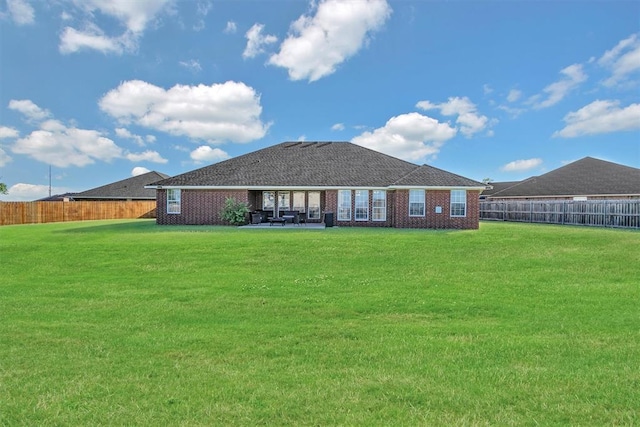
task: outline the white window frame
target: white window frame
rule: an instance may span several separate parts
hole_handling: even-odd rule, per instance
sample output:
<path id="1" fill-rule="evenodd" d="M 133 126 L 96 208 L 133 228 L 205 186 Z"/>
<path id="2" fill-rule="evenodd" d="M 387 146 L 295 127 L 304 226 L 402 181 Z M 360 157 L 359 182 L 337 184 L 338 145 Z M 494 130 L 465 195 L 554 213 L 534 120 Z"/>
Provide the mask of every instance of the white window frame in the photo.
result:
<path id="1" fill-rule="evenodd" d="M 409 189 L 409 201 L 408 205 L 409 211 L 409 217 L 425 217 L 426 209 L 426 197 L 424 189 Z M 415 207 L 421 207 L 422 214 L 412 214 L 412 205 L 415 205 Z"/>
<path id="2" fill-rule="evenodd" d="M 305 192 L 294 191 L 293 194 L 293 210 L 298 212 L 303 213 L 306 211 L 305 200 Z"/>
<path id="3" fill-rule="evenodd" d="M 271 191 L 263 191 L 262 210 L 267 211 L 271 210 L 272 211 L 274 210 L 275 206 L 275 192 Z"/>
<path id="4" fill-rule="evenodd" d="M 320 219 L 321 217 L 321 210 L 320 201 L 321 199 L 319 191 L 309 191 L 308 194 L 308 206 L 307 219 L 311 220 Z"/>
<path id="5" fill-rule="evenodd" d="M 167 214 L 181 214 L 181 189 L 167 189 Z"/>
<path id="6" fill-rule="evenodd" d="M 283 191 L 285 192 L 278 192 L 278 208 L 279 212 L 282 211 L 290 211 L 291 193 L 287 191 Z M 283 201 L 286 200 L 286 203 Z"/>
<path id="7" fill-rule="evenodd" d="M 354 214 L 355 218 L 355 221 L 369 221 L 369 190 L 355 190 L 355 210 Z"/>
<path id="8" fill-rule="evenodd" d="M 351 203 L 352 197 L 351 190 L 338 190 L 338 206 L 337 221 L 351 221 L 351 209 L 352 211 Z"/>
<path id="9" fill-rule="evenodd" d="M 450 195 L 450 217 L 466 217 L 467 207 L 467 191 L 458 189 L 459 190 L 451 190 Z M 459 213 L 461 209 L 463 213 Z M 456 212 L 454 215 L 454 211 Z"/>
<path id="10" fill-rule="evenodd" d="M 387 206 L 386 203 L 386 190 L 372 190 L 372 221 L 386 221 Z M 377 205 L 377 203 L 382 202 L 380 206 Z"/>

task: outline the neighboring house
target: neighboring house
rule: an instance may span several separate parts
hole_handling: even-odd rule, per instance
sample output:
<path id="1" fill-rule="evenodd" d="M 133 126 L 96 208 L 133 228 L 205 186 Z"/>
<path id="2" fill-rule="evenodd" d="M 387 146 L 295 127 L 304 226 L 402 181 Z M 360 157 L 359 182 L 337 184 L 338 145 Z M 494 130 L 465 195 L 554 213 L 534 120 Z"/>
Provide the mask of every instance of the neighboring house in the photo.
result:
<path id="1" fill-rule="evenodd" d="M 493 188 L 482 193 L 481 198 L 488 200 L 511 200 L 522 199 L 526 200 L 545 199 L 564 199 L 575 200 L 640 198 L 640 169 L 622 165 L 589 157 L 581 159 L 542 175 L 515 182 L 503 182 L 489 183 Z"/>
<path id="2" fill-rule="evenodd" d="M 53 201 L 65 201 L 74 200 L 74 196 L 78 193 L 62 193 L 64 194 L 59 194 L 50 196 L 36 200 L 37 201 L 48 201 L 46 202 Z"/>
<path id="3" fill-rule="evenodd" d="M 333 224 L 340 226 L 372 226 L 406 228 L 477 229 L 479 221 L 479 194 L 486 187 L 482 183 L 426 165 L 419 166 L 348 142 L 286 142 L 157 182 L 147 187 L 157 189 L 157 224 L 224 224 L 220 213 L 226 198 L 248 203 L 251 210 L 265 212 L 273 216 L 280 216 L 283 211 L 297 211 L 303 213 L 307 222 L 320 222 L 333 216 Z"/>
<path id="4" fill-rule="evenodd" d="M 155 190 L 144 187 L 159 180 L 170 178 L 165 174 L 153 171 L 126 179 L 78 193 L 72 194 L 72 200 L 79 201 L 90 201 L 135 200 L 155 200 L 156 196 Z"/>

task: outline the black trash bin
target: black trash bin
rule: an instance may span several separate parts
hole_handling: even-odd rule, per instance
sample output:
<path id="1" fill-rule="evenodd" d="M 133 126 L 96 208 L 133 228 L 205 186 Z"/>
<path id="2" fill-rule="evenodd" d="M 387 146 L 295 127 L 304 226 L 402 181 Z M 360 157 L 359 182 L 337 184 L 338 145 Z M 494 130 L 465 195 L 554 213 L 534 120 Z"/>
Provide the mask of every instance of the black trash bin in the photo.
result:
<path id="1" fill-rule="evenodd" d="M 333 220 L 334 222 L 334 219 L 333 212 L 325 212 L 324 215 L 324 219 L 325 227 L 333 227 L 334 225 Z"/>

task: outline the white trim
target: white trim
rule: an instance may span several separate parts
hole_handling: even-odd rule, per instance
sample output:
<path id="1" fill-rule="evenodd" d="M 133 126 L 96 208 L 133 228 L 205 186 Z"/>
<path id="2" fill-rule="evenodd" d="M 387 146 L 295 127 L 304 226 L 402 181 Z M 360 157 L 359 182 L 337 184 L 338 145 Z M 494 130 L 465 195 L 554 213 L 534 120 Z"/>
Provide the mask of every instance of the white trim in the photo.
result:
<path id="1" fill-rule="evenodd" d="M 387 220 L 387 191 L 385 190 L 372 190 L 371 195 L 371 221 L 374 222 L 383 222 Z M 384 195 L 384 199 L 377 199 L 379 200 L 383 200 L 384 202 L 384 206 L 383 208 L 377 207 L 375 207 L 375 202 L 376 200 L 374 194 L 375 191 L 382 191 Z M 383 209 L 384 217 L 381 219 L 374 219 L 374 211 L 377 209 Z"/>
<path id="2" fill-rule="evenodd" d="M 467 209 L 468 211 L 467 202 L 467 192 L 466 190 L 458 189 L 454 189 L 456 190 L 451 190 L 450 194 L 450 198 L 449 202 L 450 206 L 450 217 L 453 218 L 462 218 L 467 216 Z M 464 204 L 464 214 L 462 215 L 454 215 L 453 213 L 453 209 L 454 203 L 457 204 Z M 462 202 L 458 201 L 454 202 L 453 197 L 454 199 L 453 191 L 464 191 L 464 201 Z"/>
<path id="3" fill-rule="evenodd" d="M 167 192 L 166 203 L 166 211 L 167 215 L 177 215 L 181 214 L 181 206 L 182 196 L 181 194 L 182 190 L 180 189 L 171 189 L 174 190 L 178 190 L 177 195 L 178 197 L 174 199 L 170 199 L 169 196 L 169 192 Z M 171 211 L 169 207 L 173 205 L 177 206 L 178 211 Z"/>
<path id="4" fill-rule="evenodd" d="M 410 218 L 416 218 L 425 217 L 426 215 L 426 190 L 425 190 L 421 188 L 411 188 L 413 189 L 409 189 L 408 200 L 408 211 L 407 213 Z M 422 191 L 422 202 L 412 202 L 411 199 L 411 191 Z M 422 205 L 422 214 L 417 215 L 413 214 L 411 214 L 411 207 L 412 203 L 417 204 L 421 203 Z"/>
<path id="5" fill-rule="evenodd" d="M 353 217 L 353 191 L 351 190 L 343 189 L 338 191 L 337 200 L 337 204 L 336 221 L 351 221 Z M 340 195 L 342 191 L 348 193 L 349 197 L 348 217 L 344 216 L 345 217 L 341 216 L 341 208 L 341 204 Z"/>
<path id="6" fill-rule="evenodd" d="M 353 217 L 355 221 L 370 221 L 369 203 L 370 205 L 370 194 L 371 194 L 369 190 L 364 190 L 360 189 L 354 191 L 354 201 L 353 199 L 354 208 Z M 358 192 L 366 192 L 365 206 L 358 206 Z M 362 218 L 358 218 L 358 209 L 366 209 L 366 217 Z"/>
<path id="7" fill-rule="evenodd" d="M 409 189 L 414 189 L 435 190 L 486 190 L 486 187 L 482 186 L 423 186 L 400 186 L 392 185 L 386 188 L 397 190 L 395 189 L 400 189 L 404 190 Z"/>

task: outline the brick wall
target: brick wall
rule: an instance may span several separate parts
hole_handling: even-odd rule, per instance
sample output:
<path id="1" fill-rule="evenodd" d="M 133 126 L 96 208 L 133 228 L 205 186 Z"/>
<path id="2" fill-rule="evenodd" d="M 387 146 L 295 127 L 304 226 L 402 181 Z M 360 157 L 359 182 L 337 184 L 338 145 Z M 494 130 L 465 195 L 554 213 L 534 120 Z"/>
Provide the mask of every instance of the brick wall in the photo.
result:
<path id="1" fill-rule="evenodd" d="M 467 211 L 465 217 L 450 217 L 450 190 L 427 190 L 426 195 L 426 215 L 422 217 L 409 217 L 409 190 L 387 191 L 387 221 L 355 221 L 355 195 L 352 191 L 352 219 L 348 221 L 341 221 L 337 220 L 338 190 L 328 190 L 321 193 L 321 205 L 323 212 L 333 212 L 334 218 L 334 225 L 339 226 L 451 229 L 477 229 L 479 225 L 479 191 L 467 191 Z M 227 224 L 220 219 L 220 212 L 227 197 L 235 198 L 236 200 L 249 203 L 251 209 L 261 209 L 261 193 L 251 192 L 244 190 L 181 190 L 181 214 L 166 214 L 166 190 L 157 190 L 157 223 L 163 225 L 222 225 Z M 372 217 L 372 191 L 369 191 L 369 217 Z M 435 206 L 442 206 L 442 213 L 435 214 Z"/>
<path id="2" fill-rule="evenodd" d="M 220 218 L 220 212 L 224 206 L 225 199 L 229 197 L 236 199 L 236 201 L 250 203 L 249 194 L 248 190 L 181 190 L 181 214 L 167 214 L 166 195 L 166 190 L 157 190 L 157 224 L 164 225 L 228 225 Z M 250 209 L 254 208 L 250 205 Z"/>
<path id="3" fill-rule="evenodd" d="M 479 225 L 479 191 L 467 190 L 467 211 L 465 217 L 450 217 L 450 190 L 427 190 L 425 199 L 426 205 L 425 217 L 410 217 L 408 213 L 409 211 L 409 190 L 397 190 L 395 193 L 395 200 L 394 209 L 395 221 L 394 226 L 397 228 L 419 228 L 442 229 L 477 229 Z M 438 214 L 435 212 L 436 205 L 442 207 L 442 213 Z"/>

